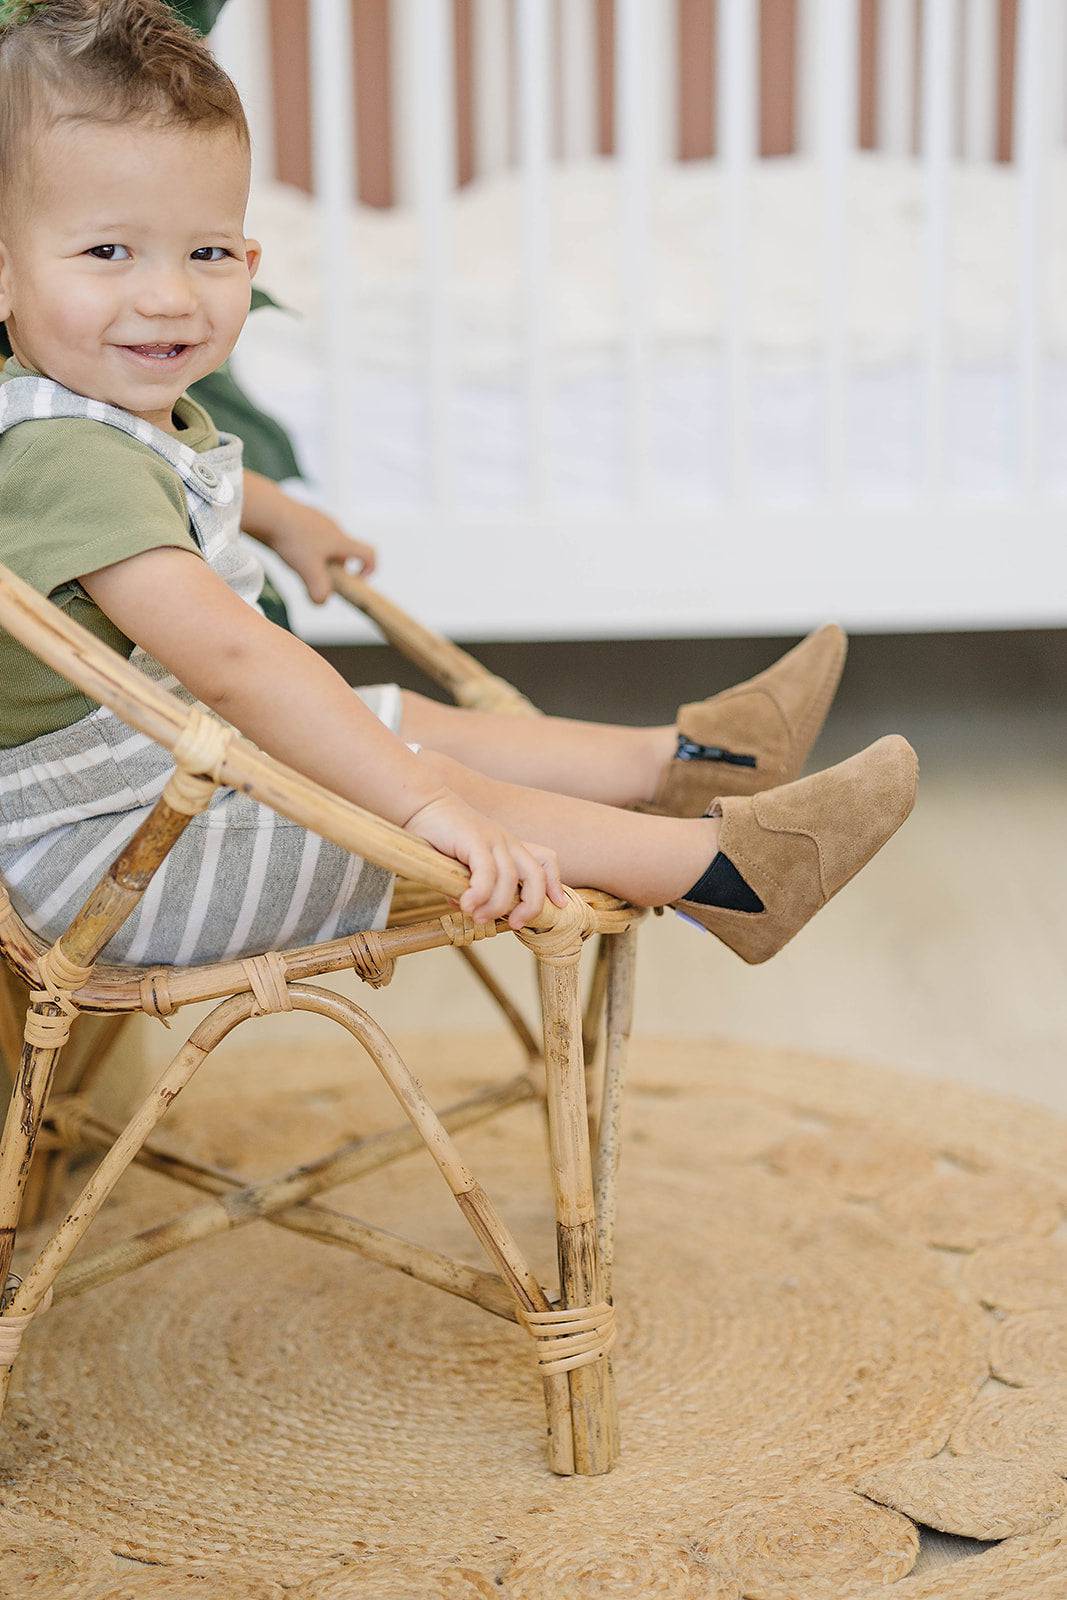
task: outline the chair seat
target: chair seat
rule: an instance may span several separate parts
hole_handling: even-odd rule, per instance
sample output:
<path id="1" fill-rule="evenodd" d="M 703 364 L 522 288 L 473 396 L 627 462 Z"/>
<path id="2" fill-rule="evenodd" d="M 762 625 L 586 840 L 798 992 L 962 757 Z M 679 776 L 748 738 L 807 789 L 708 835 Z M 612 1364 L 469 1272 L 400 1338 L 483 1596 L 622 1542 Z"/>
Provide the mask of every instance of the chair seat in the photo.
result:
<path id="1" fill-rule="evenodd" d="M 506 921 L 477 925 L 440 892 L 400 879 L 386 928 L 276 952 L 284 964 L 287 980 L 303 980 L 327 973 L 354 970 L 362 980 L 378 987 L 390 980 L 393 961 L 401 955 L 451 945 L 463 947 L 509 930 Z M 184 967 L 136 966 L 98 962 L 88 983 L 76 992 L 79 1010 L 89 1013 L 138 1013 L 166 1016 L 181 1006 L 246 991 L 251 987 L 242 957 L 234 960 Z M 49 947 L 18 915 L 0 881 L 0 954 L 30 989 L 37 985 L 37 962 Z M 633 918 L 633 907 L 601 890 L 576 890 L 595 917 L 598 932 L 622 931 Z"/>

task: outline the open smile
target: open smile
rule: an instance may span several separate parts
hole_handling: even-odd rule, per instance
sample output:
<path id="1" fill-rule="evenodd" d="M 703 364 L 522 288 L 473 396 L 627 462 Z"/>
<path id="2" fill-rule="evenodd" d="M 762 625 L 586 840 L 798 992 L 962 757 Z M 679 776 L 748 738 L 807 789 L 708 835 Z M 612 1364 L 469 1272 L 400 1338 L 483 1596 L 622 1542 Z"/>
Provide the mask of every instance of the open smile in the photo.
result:
<path id="1" fill-rule="evenodd" d="M 118 345 L 114 347 L 142 367 L 152 367 L 161 368 L 166 365 L 179 366 L 198 346 L 194 344 L 177 343 L 150 343 L 131 345 Z"/>

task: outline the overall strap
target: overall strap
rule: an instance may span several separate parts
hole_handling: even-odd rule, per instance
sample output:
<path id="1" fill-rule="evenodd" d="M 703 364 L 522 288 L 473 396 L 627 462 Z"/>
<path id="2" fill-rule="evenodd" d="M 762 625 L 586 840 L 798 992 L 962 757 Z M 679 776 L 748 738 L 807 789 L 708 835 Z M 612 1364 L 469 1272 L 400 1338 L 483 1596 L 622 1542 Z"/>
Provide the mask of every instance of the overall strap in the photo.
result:
<path id="1" fill-rule="evenodd" d="M 81 418 L 104 423 L 120 430 L 149 447 L 165 460 L 181 478 L 188 495 L 215 508 L 225 507 L 234 501 L 235 490 L 232 482 L 174 436 L 119 408 L 78 394 L 49 378 L 29 375 L 0 382 L 0 434 L 23 421 L 58 418 Z"/>

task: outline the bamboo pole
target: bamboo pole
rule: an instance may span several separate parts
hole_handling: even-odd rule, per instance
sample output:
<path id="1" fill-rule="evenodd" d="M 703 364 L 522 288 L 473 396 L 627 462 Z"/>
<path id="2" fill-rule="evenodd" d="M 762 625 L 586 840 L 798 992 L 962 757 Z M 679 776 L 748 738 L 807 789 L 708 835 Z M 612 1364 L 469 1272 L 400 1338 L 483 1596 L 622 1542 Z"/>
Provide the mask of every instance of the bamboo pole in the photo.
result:
<path id="1" fill-rule="evenodd" d="M 294 1230 L 313 1234 L 326 1209 L 309 1202 L 313 1195 L 352 1181 L 422 1147 L 418 1132 L 408 1124 L 383 1133 L 348 1141 L 333 1153 L 257 1183 L 247 1183 L 232 1173 L 166 1150 L 149 1137 L 134 1158 L 140 1164 L 186 1185 L 230 1200 L 226 1207 L 214 1204 L 181 1214 L 171 1222 L 158 1224 L 64 1269 L 55 1283 L 55 1301 L 79 1295 L 197 1240 L 263 1219 Z M 468 1097 L 441 1113 L 441 1122 L 451 1130 L 472 1126 L 532 1097 L 526 1077 L 517 1076 L 504 1085 Z M 87 1142 L 108 1149 L 119 1132 L 93 1114 L 78 1116 L 78 1129 Z M 513 1299 L 505 1296 L 508 1312 L 500 1311 L 503 1284 L 492 1278 L 499 1289 L 488 1293 L 487 1309 L 515 1320 Z M 352 1218 L 354 1239 L 376 1237 L 376 1231 Z M 411 1245 L 408 1261 L 420 1260 L 421 1246 Z M 337 1220 L 328 1220 L 325 1227 L 339 1237 Z M 368 1249 L 372 1259 L 386 1260 Z"/>
<path id="2" fill-rule="evenodd" d="M 583 1049 L 587 1072 L 599 1046 L 604 1002 L 607 984 L 608 950 L 606 941 L 602 936 L 597 942 L 596 956 L 583 1015 Z"/>
<path id="3" fill-rule="evenodd" d="M 464 707 L 512 715 L 539 716 L 540 712 L 529 700 L 505 680 L 491 673 L 481 663 L 440 634 L 418 622 L 366 581 L 340 565 L 332 568 L 334 590 L 372 620 L 389 641 Z"/>
<path id="4" fill-rule="evenodd" d="M 610 940 L 606 1006 L 606 1041 L 602 1098 L 595 1155 L 594 1186 L 599 1261 L 605 1298 L 612 1300 L 614 1248 L 624 1075 L 629 1041 L 632 1028 L 634 984 L 636 957 L 636 930 L 636 926 Z"/>
<path id="5" fill-rule="evenodd" d="M 601 1075 L 598 1054 L 602 1029 L 609 957 L 608 953 L 609 939 L 601 934 L 597 941 L 596 953 L 583 1015 L 582 1040 L 587 1109 L 591 1141 L 595 1141 L 599 1106 L 598 1083 Z"/>
<path id="6" fill-rule="evenodd" d="M 603 1298 L 598 1264 L 591 1164 L 581 1048 L 582 1023 L 579 978 L 580 946 L 570 954 L 539 955 L 538 967 L 545 1035 L 544 1046 L 549 1128 L 556 1209 L 561 1307 L 597 1306 Z M 575 1472 L 582 1474 L 607 1474 L 617 1457 L 611 1368 L 606 1357 L 568 1372 Z"/>
<path id="7" fill-rule="evenodd" d="M 163 968 L 174 1007 L 219 999 L 248 988 L 248 978 L 241 959 L 193 967 Z M 452 905 L 441 903 L 433 916 L 376 932 L 372 937 L 383 958 L 389 961 L 456 943 L 455 925 L 459 915 Z M 138 1012 L 144 1010 L 141 982 L 146 970 L 99 966 L 76 995 L 82 1013 Z M 359 968 L 356 952 L 365 936 L 355 935 L 308 946 L 296 947 L 280 952 L 289 981 Z M 10 967 L 30 986 L 38 984 L 37 962 L 46 945 L 14 918 L 0 932 L 0 949 Z M 575 891 L 596 931 L 620 932 L 642 913 L 600 890 Z M 494 924 L 471 925 L 472 936 L 484 938 L 511 931 L 503 918 Z"/>
<path id="8" fill-rule="evenodd" d="M 0 1304 L 10 1268 L 23 1199 L 37 1135 L 59 1056 L 59 1049 L 27 1043 L 23 1045 L 16 1081 L 10 1098 L 0 1145 Z"/>
<path id="9" fill-rule="evenodd" d="M 0 964 L 0 1061 L 8 1080 L 8 1088 L 13 1087 L 17 1075 L 22 1043 L 22 1022 L 28 1001 L 28 995 L 25 987 L 11 970 Z"/>
<path id="10" fill-rule="evenodd" d="M 34 1313 L 62 1267 L 66 1264 L 143 1142 L 209 1054 L 209 1049 L 197 1042 L 198 1028 L 169 1064 L 157 1082 L 88 1179 L 60 1226 L 40 1251 L 15 1294 L 10 1308 L 14 1314 Z M 236 1002 L 224 1002 L 204 1023 L 211 1023 L 219 1013 Z"/>

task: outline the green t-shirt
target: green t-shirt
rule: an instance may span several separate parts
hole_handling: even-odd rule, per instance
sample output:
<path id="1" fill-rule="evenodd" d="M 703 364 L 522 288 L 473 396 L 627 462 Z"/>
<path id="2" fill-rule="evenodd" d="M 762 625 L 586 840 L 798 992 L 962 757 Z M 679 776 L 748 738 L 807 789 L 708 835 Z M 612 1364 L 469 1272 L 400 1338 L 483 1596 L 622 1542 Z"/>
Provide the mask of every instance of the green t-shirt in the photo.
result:
<path id="1" fill-rule="evenodd" d="M 184 489 L 178 474 L 152 448 L 109 424 L 85 418 L 58 418 L 23 421 L 0 435 L 0 561 L 113 649 L 128 657 L 135 646 L 100 610 L 77 581 L 80 576 L 146 550 L 167 546 L 199 552 L 190 527 Z M 0 748 L 15 746 L 67 726 L 94 710 L 97 705 L 0 629 Z M 176 402 L 173 415 L 183 443 L 199 453 L 219 446 L 219 436 L 209 414 L 187 394 Z M 34 373 L 10 357 L 0 372 L 0 382 Z"/>

